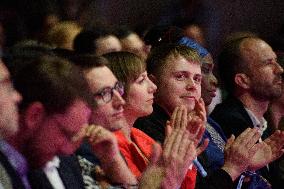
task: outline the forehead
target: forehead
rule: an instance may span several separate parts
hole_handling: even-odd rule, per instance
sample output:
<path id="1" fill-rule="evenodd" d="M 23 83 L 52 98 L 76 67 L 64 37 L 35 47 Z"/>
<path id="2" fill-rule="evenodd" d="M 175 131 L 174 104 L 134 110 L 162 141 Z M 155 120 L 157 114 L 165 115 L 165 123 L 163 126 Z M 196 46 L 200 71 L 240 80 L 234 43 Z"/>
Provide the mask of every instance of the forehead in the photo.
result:
<path id="1" fill-rule="evenodd" d="M 199 62 L 196 62 L 190 61 L 181 56 L 176 56 L 178 57 L 173 57 L 169 58 L 163 70 L 164 70 L 163 73 L 168 72 L 166 73 L 177 72 L 188 72 L 194 74 L 201 74 L 201 66 Z"/>
<path id="2" fill-rule="evenodd" d="M 95 92 L 106 87 L 113 87 L 117 80 L 116 78 L 109 68 L 105 66 L 101 67 L 93 68 L 92 69 L 85 73 L 86 78 L 89 84 L 92 91 Z"/>
<path id="3" fill-rule="evenodd" d="M 258 39 L 245 39 L 242 43 L 240 47 L 240 49 L 243 59 L 248 62 L 256 62 L 256 61 L 260 63 L 262 61 L 264 61 L 270 59 L 275 59 L 276 57 L 276 55 L 272 49 L 267 43 L 262 40 Z"/>

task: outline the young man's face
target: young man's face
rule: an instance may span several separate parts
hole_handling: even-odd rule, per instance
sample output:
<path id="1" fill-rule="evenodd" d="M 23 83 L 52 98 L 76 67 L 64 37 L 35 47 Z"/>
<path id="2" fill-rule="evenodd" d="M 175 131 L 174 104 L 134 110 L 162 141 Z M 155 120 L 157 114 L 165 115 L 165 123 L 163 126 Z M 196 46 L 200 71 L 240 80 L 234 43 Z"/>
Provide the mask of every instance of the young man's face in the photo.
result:
<path id="1" fill-rule="evenodd" d="M 4 65 L 0 59 L 0 138 L 5 138 L 10 136 L 16 133 L 18 129 L 18 111 L 17 104 L 21 101 L 21 97 L 19 93 L 15 90 L 10 79 L 10 77 L 9 73 L 7 69 Z"/>
<path id="2" fill-rule="evenodd" d="M 105 66 L 102 67 L 94 68 L 87 72 L 85 75 L 95 99 L 98 105 L 93 110 L 91 121 L 92 123 L 100 125 L 111 131 L 115 131 L 121 129 L 124 124 L 124 107 L 125 101 L 117 90 L 113 89 L 118 81 L 109 68 Z M 111 89 L 112 96 L 107 103 L 101 94 L 106 89 Z"/>
<path id="3" fill-rule="evenodd" d="M 171 114 L 176 106 L 185 105 L 189 111 L 193 110 L 195 106 L 195 99 L 199 99 L 201 96 L 201 81 L 202 77 L 200 64 L 196 62 L 191 62 L 180 56 L 176 57 L 171 57 L 166 64 L 162 71 L 160 76 L 157 77 L 157 86 L 158 88 L 156 98 L 157 103 L 161 106 L 170 114 Z"/>

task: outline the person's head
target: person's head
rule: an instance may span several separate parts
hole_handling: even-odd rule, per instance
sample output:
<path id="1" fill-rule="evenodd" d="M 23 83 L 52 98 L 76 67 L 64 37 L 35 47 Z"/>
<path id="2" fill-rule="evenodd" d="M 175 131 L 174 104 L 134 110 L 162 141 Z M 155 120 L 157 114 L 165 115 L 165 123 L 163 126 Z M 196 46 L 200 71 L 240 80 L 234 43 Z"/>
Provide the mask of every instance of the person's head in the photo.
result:
<path id="1" fill-rule="evenodd" d="M 73 61 L 83 69 L 86 78 L 93 95 L 93 97 L 97 103 L 97 106 L 93 110 L 91 122 L 102 126 L 111 131 L 115 131 L 121 129 L 124 124 L 124 107 L 125 102 L 122 96 L 124 92 L 124 86 L 117 79 L 111 71 L 107 66 L 108 62 L 105 58 L 101 57 L 97 57 L 93 55 L 78 55 Z"/>
<path id="2" fill-rule="evenodd" d="M 154 47 L 156 47 L 160 45 L 173 43 L 174 44 L 184 45 L 197 51 L 197 52 L 201 58 L 201 62 L 202 62 L 201 66 L 202 76 L 202 97 L 204 101 L 206 106 L 210 105 L 214 96 L 216 95 L 217 80 L 212 71 L 213 71 L 214 64 L 213 59 L 211 55 L 208 50 L 203 47 L 198 43 L 192 39 L 185 36 L 184 32 L 181 28 L 173 26 L 155 26 L 146 34 L 145 39 L 146 42 Z"/>
<path id="3" fill-rule="evenodd" d="M 213 73 L 214 63 L 213 59 L 210 53 L 203 47 L 199 44 L 193 40 L 187 37 L 183 37 L 176 43 L 184 45 L 191 48 L 195 49 L 201 58 L 201 63 L 202 81 L 201 88 L 202 86 L 201 92 L 202 90 L 201 95 L 204 101 L 205 105 L 205 106 L 209 106 L 216 95 L 216 90 L 218 82 L 216 78 Z"/>
<path id="4" fill-rule="evenodd" d="M 133 53 L 139 56 L 140 58 L 145 59 L 146 59 L 147 55 L 144 42 L 142 40 L 135 32 L 130 29 L 126 27 L 121 27 L 117 29 L 116 34 L 116 35 L 120 41 L 122 46 L 122 50 L 125 51 Z"/>
<path id="5" fill-rule="evenodd" d="M 74 44 L 74 50 L 79 53 L 92 54 L 99 56 L 109 52 L 120 51 L 122 48 L 121 44 L 118 38 L 111 33 L 110 31 L 105 28 L 99 28 L 99 27 L 92 30 L 86 30 L 81 32 L 75 37 Z"/>
<path id="6" fill-rule="evenodd" d="M 18 110 L 17 105 L 21 100 L 21 95 L 14 89 L 8 70 L 0 58 L 0 139 L 4 139 L 10 137 L 10 136 L 15 134 L 18 130 Z"/>
<path id="7" fill-rule="evenodd" d="M 114 52 L 103 55 L 108 59 L 109 63 L 108 65 L 111 70 L 120 82 L 124 83 L 125 88 L 125 92 L 123 96 L 126 102 L 125 107 L 124 105 L 125 111 L 125 116 L 131 118 L 137 119 L 139 117 L 145 116 L 151 114 L 153 110 L 152 105 L 154 96 L 153 95 L 157 88 L 156 86 L 148 77 L 146 69 L 146 65 L 144 61 L 136 55 L 132 53 L 128 52 Z"/>
<path id="8" fill-rule="evenodd" d="M 202 79 L 200 57 L 196 51 L 186 46 L 180 45 L 170 44 L 162 45 L 158 47 L 153 49 L 149 56 L 147 60 L 147 70 L 152 80 L 156 84 L 158 88 L 155 97 L 155 101 L 161 106 L 170 114 L 171 114 L 176 106 L 183 105 L 187 106 L 188 110 L 190 111 L 194 108 L 195 104 L 195 99 L 199 100 L 201 96 L 201 81 Z"/>
<path id="9" fill-rule="evenodd" d="M 94 106 L 93 100 L 86 81 L 82 72 L 76 67 L 66 60 L 53 56 L 42 56 L 31 60 L 30 64 L 28 64 L 16 75 L 14 80 L 16 89 L 22 94 L 23 99 L 19 106 L 20 110 L 20 129 L 15 138 L 16 143 L 24 148 L 20 149 L 27 158 L 32 167 L 40 167 L 56 155 L 68 155 L 74 152 L 79 146 L 81 141 L 74 141 L 74 136 L 76 136 L 80 130 L 87 125 L 91 114 L 91 106 Z"/>
<path id="10" fill-rule="evenodd" d="M 48 32 L 46 36 L 46 42 L 56 47 L 66 49 L 73 50 L 73 44 L 75 37 L 79 34 L 82 29 L 76 22 L 68 21 L 62 21 L 53 26 Z"/>
<path id="11" fill-rule="evenodd" d="M 184 30 L 183 32 L 185 36 L 192 39 L 204 47 L 206 47 L 206 42 L 204 29 L 202 28 L 201 24 L 197 23 L 195 19 L 190 19 L 183 17 L 185 18 L 178 18 L 172 23 L 178 27 L 182 28 Z"/>
<path id="12" fill-rule="evenodd" d="M 254 99 L 262 101 L 268 101 L 280 96 L 282 91 L 281 86 L 281 74 L 283 73 L 283 69 L 278 65 L 276 55 L 270 46 L 263 40 L 252 34 L 243 34 L 241 33 L 229 38 L 225 43 L 218 58 L 220 76 L 225 88 L 229 94 L 237 96 L 237 97 L 244 94 L 248 94 Z"/>

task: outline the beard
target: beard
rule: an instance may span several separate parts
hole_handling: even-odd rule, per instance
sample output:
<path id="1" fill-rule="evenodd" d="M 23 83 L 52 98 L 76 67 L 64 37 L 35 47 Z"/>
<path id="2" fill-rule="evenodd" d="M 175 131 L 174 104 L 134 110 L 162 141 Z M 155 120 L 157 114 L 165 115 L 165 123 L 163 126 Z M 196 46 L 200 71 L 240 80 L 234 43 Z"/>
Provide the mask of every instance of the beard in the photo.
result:
<path id="1" fill-rule="evenodd" d="M 272 83 L 264 83 L 256 82 L 251 89 L 251 93 L 253 97 L 261 101 L 270 101 L 274 99 L 276 99 L 280 97 L 282 93 L 282 89 L 281 85 L 276 84 Z"/>

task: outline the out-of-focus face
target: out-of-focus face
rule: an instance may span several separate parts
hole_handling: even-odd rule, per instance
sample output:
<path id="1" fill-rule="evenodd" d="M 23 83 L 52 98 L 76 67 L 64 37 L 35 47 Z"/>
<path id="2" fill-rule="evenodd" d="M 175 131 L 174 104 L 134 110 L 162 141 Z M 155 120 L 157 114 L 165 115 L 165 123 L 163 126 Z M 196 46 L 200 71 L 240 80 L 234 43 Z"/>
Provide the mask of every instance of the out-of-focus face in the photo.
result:
<path id="1" fill-rule="evenodd" d="M 244 62 L 248 64 L 248 70 L 246 74 L 249 78 L 249 90 L 251 95 L 255 98 L 261 100 L 267 101 L 276 98 L 280 97 L 282 90 L 282 80 L 281 75 L 283 72 L 283 70 L 277 62 L 277 58 L 271 47 L 265 42 L 259 39 L 245 39 L 242 43 L 240 48 L 241 52 Z"/>
<path id="2" fill-rule="evenodd" d="M 202 29 L 202 28 L 197 25 L 190 25 L 189 27 L 185 28 L 185 35 L 190 38 L 195 40 L 197 42 L 204 47 L 206 46 L 206 44 L 203 30 Z"/>
<path id="3" fill-rule="evenodd" d="M 129 85 L 129 88 L 126 99 L 125 111 L 125 115 L 127 116 L 131 116 L 137 119 L 137 118 L 145 116 L 151 114 L 153 110 L 152 104 L 153 104 L 154 94 L 157 88 L 157 86 L 148 78 L 146 70 L 145 72 L 141 73 L 137 79 Z"/>
<path id="4" fill-rule="evenodd" d="M 162 71 L 161 75 L 157 79 L 157 84 L 156 82 L 158 88 L 156 98 L 157 103 L 161 106 L 170 114 L 171 114 L 176 106 L 185 105 L 188 109 L 188 111 L 192 111 L 195 106 L 195 99 L 200 99 L 201 95 L 201 83 L 202 77 L 200 64 L 196 62 L 191 62 L 180 56 L 176 57 L 171 57 L 166 64 Z"/>
<path id="5" fill-rule="evenodd" d="M 0 61 L 0 138 L 6 138 L 16 133 L 18 129 L 18 124 L 19 118 L 17 105 L 21 100 L 22 99 L 20 94 L 15 90 L 10 79 L 10 77 L 9 73 L 7 69 L 1 60 Z"/>
<path id="6" fill-rule="evenodd" d="M 73 104 L 68 107 L 64 113 L 58 113 L 44 117 L 40 125 L 36 129 L 31 137 L 29 141 L 31 141 L 28 146 L 29 150 L 28 151 L 34 154 L 26 154 L 27 157 L 34 160 L 35 159 L 28 156 L 42 157 L 39 159 L 44 159 L 47 161 L 51 160 L 55 155 L 69 155 L 75 152 L 75 150 L 81 145 L 81 140 L 75 141 L 72 139 L 88 124 L 91 114 L 91 110 L 84 101 L 80 100 L 76 100 Z M 46 163 L 45 161 L 40 163 Z"/>
<path id="7" fill-rule="evenodd" d="M 112 89 L 118 82 L 116 78 L 113 74 L 110 69 L 105 66 L 102 67 L 94 68 L 89 71 L 85 74 L 86 77 L 95 99 L 98 105 L 93 110 L 91 121 L 93 123 L 98 124 L 111 131 L 115 131 L 121 129 L 125 123 L 124 114 L 124 108 L 125 102 L 118 90 Z M 112 93 L 112 97 L 109 102 L 105 102 L 102 96 L 98 94 L 106 89 L 111 89 Z"/>
<path id="8" fill-rule="evenodd" d="M 146 59 L 147 55 L 145 48 L 145 44 L 144 43 L 138 35 L 134 33 L 131 34 L 125 38 L 120 40 L 122 45 L 122 49 L 129 52 L 133 53 L 137 55 L 143 59 Z"/>
<path id="9" fill-rule="evenodd" d="M 103 37 L 104 38 L 99 38 L 96 42 L 97 47 L 96 51 L 96 55 L 98 56 L 111 52 L 115 52 L 123 50 L 120 42 L 118 38 L 112 35 L 109 36 Z"/>
<path id="10" fill-rule="evenodd" d="M 212 100 L 216 95 L 217 85 L 218 83 L 216 78 L 213 73 L 213 69 L 214 65 L 213 60 L 210 54 L 209 54 L 203 58 L 201 67 L 202 77 L 201 91 L 201 95 L 204 101 L 205 105 L 205 106 L 209 106 L 211 104 Z"/>

